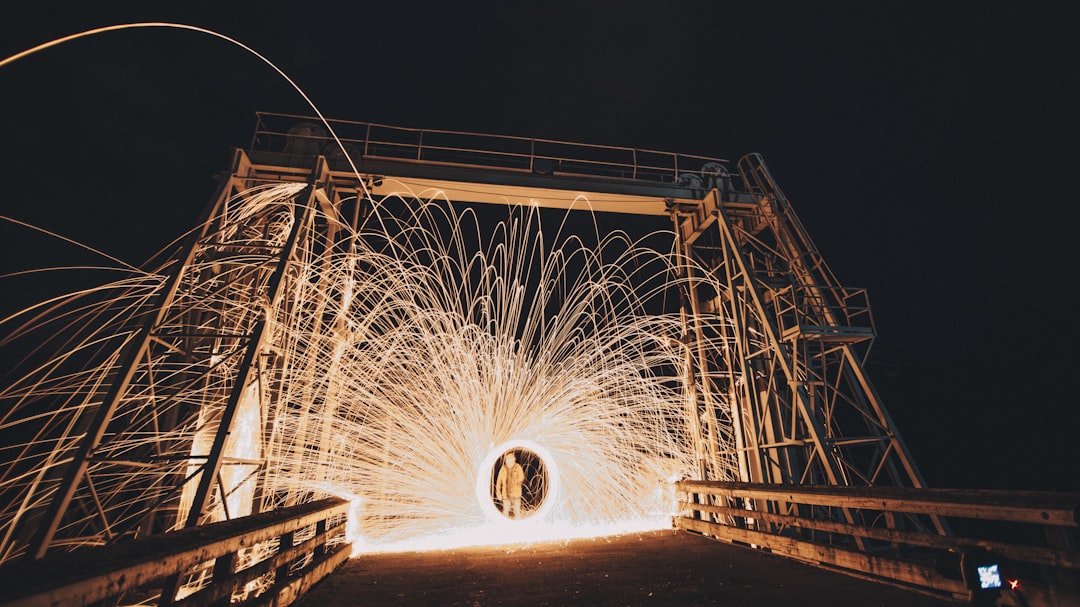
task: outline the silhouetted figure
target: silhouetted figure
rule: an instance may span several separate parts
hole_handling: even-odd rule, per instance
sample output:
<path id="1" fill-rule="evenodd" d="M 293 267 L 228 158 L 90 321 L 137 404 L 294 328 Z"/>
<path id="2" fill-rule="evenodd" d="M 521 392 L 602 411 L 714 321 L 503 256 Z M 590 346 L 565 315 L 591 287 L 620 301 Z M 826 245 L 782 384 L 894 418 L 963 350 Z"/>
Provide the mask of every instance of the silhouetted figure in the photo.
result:
<path id="1" fill-rule="evenodd" d="M 511 518 L 521 518 L 521 509 L 522 487 L 525 480 L 525 474 L 520 464 L 516 463 L 516 458 L 513 452 L 508 452 L 504 457 L 504 464 L 498 474 L 496 482 L 496 497 L 501 501 L 503 514 Z"/>

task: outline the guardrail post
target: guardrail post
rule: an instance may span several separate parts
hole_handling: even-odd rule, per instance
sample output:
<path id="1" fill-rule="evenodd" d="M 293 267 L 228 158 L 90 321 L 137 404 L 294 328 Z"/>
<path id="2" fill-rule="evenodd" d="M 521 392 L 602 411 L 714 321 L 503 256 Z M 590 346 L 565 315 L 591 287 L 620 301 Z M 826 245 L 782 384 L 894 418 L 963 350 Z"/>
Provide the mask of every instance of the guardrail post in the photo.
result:
<path id="1" fill-rule="evenodd" d="M 219 584 L 230 583 L 230 579 L 235 572 L 238 557 L 237 552 L 234 551 L 216 558 L 214 565 L 212 576 L 213 584 Z M 214 607 L 228 607 L 231 600 L 232 592 L 230 592 L 211 604 Z"/>
<path id="2" fill-rule="evenodd" d="M 158 607 L 169 607 L 174 604 L 182 579 L 182 572 L 174 572 L 163 579 L 161 583 L 161 590 L 157 604 Z"/>
<path id="3" fill-rule="evenodd" d="M 1060 527 L 1044 526 L 1044 532 L 1048 546 L 1055 549 L 1074 552 L 1079 548 L 1075 529 Z M 1056 571 L 1056 581 L 1063 589 L 1073 594 L 1080 592 L 1080 573 L 1076 570 L 1067 570 L 1059 567 Z"/>
<path id="4" fill-rule="evenodd" d="M 327 539 L 325 536 L 328 525 L 328 519 L 324 518 L 316 523 L 316 535 L 319 539 L 313 553 L 314 558 L 318 559 L 322 557 L 326 554 L 326 547 Z"/>
<path id="5" fill-rule="evenodd" d="M 289 531 L 280 536 L 279 540 L 278 553 L 284 552 L 293 547 L 295 535 L 293 531 Z M 275 572 L 275 583 L 280 584 L 290 576 L 290 569 L 293 563 L 292 561 L 288 561 L 277 568 Z"/>

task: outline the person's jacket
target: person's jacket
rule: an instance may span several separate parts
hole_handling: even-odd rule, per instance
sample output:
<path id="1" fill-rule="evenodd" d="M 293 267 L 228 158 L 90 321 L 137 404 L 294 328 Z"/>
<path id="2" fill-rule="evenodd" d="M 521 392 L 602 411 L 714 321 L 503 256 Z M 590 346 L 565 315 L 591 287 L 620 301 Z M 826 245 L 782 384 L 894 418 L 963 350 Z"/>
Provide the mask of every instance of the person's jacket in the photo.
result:
<path id="1" fill-rule="evenodd" d="M 516 463 L 508 471 L 507 467 L 503 465 L 498 474 L 496 484 L 496 497 L 501 500 L 520 498 L 522 494 L 522 485 L 525 480 L 525 474 L 520 464 Z"/>

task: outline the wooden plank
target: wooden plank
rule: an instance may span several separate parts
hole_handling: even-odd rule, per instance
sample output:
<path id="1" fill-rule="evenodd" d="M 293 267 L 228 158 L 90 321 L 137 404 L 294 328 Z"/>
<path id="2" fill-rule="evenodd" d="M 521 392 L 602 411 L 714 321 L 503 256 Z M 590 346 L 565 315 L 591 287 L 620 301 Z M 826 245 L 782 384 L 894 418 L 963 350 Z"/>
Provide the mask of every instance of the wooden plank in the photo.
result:
<path id="1" fill-rule="evenodd" d="M 764 547 L 777 554 L 818 566 L 826 565 L 833 570 L 888 583 L 895 583 L 915 589 L 925 589 L 957 599 L 967 599 L 968 590 L 962 581 L 944 577 L 932 568 L 918 564 L 890 559 L 844 550 L 836 547 L 809 543 L 790 538 L 698 520 L 679 517 L 677 523 L 679 528 L 713 536 L 728 542 L 738 542 Z"/>
<path id="2" fill-rule="evenodd" d="M 742 518 L 752 518 L 758 521 L 774 523 L 797 529 L 807 529 L 880 540 L 889 542 L 951 551 L 967 548 L 979 548 L 1015 560 L 1036 564 L 1067 568 L 1080 569 L 1080 552 L 1039 547 L 1018 545 L 999 542 L 939 535 L 935 533 L 917 532 L 875 527 L 867 527 L 829 521 L 823 521 L 787 515 L 754 511 L 717 505 L 686 503 L 686 507 L 697 511 Z"/>
<path id="3" fill-rule="evenodd" d="M 127 590 L 147 585 L 156 580 L 291 531 L 311 525 L 323 519 L 347 512 L 349 503 L 336 497 L 316 502 L 145 538 L 131 542 L 50 555 L 43 559 L 17 561 L 0 567 L 0 589 L 4 589 L 0 601 L 2 607 L 26 607 L 84 605 L 117 595 Z"/>
<path id="4" fill-rule="evenodd" d="M 822 486 L 773 485 L 714 481 L 685 480 L 676 483 L 676 490 L 720 496 L 801 504 L 914 513 L 1073 527 L 1080 527 L 1080 493 L 1022 491 L 934 489 L 922 488 Z"/>

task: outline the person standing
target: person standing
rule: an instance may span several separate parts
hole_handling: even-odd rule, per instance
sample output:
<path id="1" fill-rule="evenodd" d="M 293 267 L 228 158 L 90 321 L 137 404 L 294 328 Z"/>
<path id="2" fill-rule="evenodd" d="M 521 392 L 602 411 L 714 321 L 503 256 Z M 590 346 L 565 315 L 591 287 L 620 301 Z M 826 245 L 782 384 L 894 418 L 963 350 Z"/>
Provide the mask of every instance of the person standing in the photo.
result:
<path id="1" fill-rule="evenodd" d="M 516 463 L 516 455 L 512 451 L 505 454 L 504 463 L 497 476 L 496 485 L 496 497 L 501 501 L 503 514 L 511 518 L 521 518 L 521 508 L 522 486 L 525 480 L 525 474 L 520 464 Z"/>

